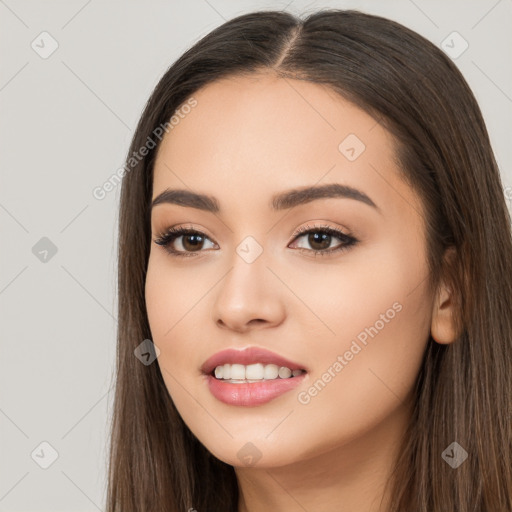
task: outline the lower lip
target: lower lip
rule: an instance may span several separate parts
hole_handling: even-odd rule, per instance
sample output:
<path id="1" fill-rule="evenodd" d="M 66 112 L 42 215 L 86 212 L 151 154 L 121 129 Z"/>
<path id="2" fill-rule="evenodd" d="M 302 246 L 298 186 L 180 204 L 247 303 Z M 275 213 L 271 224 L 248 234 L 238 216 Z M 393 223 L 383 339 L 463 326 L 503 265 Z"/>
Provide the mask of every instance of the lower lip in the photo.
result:
<path id="1" fill-rule="evenodd" d="M 307 373 L 298 376 L 285 379 L 274 379 L 260 382 L 235 384 L 217 379 L 211 375 L 206 375 L 209 389 L 213 396 L 222 402 L 229 405 L 244 406 L 257 406 L 268 402 L 295 388 L 302 383 Z"/>

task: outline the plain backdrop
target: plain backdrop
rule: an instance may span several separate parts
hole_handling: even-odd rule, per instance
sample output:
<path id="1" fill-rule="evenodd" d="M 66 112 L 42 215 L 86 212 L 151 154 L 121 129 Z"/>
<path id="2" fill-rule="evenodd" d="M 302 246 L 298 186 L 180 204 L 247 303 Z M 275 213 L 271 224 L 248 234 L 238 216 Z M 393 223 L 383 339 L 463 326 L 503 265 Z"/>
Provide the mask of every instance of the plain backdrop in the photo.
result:
<path id="1" fill-rule="evenodd" d="M 116 240 L 120 186 L 98 201 L 92 194 L 121 166 L 145 101 L 168 66 L 183 52 L 212 29 L 239 14 L 260 9 L 285 9 L 295 14 L 312 12 L 323 7 L 352 8 L 386 16 L 411 28 L 441 47 L 448 36 L 456 56 L 454 60 L 473 90 L 483 112 L 503 178 L 505 195 L 512 200 L 511 147 L 512 103 L 512 0 L 434 1 L 419 0 L 373 1 L 257 1 L 215 0 L 161 1 L 43 0 L 0 0 L 0 222 L 2 238 L 0 256 L 0 319 L 1 323 L 0 386 L 0 511 L 95 511 L 104 509 L 106 473 L 107 437 L 113 394 L 116 324 Z"/>

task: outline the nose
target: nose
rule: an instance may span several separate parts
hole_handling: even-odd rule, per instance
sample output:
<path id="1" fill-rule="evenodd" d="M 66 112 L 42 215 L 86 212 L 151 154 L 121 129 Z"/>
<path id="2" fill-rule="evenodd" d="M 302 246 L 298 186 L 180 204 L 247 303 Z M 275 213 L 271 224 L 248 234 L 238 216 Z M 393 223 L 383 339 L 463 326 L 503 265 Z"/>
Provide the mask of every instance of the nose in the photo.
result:
<path id="1" fill-rule="evenodd" d="M 212 310 L 212 318 L 219 328 L 232 330 L 238 332 L 244 332 L 254 329 L 273 327 L 282 323 L 285 317 L 284 294 L 283 286 L 273 273 L 267 267 L 267 260 L 261 256 L 249 264 L 236 254 L 233 260 L 233 265 L 219 285 Z"/>

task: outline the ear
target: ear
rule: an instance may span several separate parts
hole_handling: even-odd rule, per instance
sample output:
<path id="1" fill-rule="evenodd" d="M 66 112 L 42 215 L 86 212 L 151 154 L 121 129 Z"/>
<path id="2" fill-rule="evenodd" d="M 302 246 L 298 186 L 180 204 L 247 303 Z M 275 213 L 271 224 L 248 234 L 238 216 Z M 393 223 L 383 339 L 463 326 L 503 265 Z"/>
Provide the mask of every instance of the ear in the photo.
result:
<path id="1" fill-rule="evenodd" d="M 434 298 L 431 325 L 431 335 L 436 342 L 442 344 L 449 344 L 453 342 L 457 339 L 457 335 L 455 323 L 455 302 L 452 288 L 446 282 L 443 278 L 439 285 Z M 449 247 L 445 253 L 445 259 L 447 264 L 443 269 L 448 269 L 452 260 L 456 255 L 454 247 Z"/>

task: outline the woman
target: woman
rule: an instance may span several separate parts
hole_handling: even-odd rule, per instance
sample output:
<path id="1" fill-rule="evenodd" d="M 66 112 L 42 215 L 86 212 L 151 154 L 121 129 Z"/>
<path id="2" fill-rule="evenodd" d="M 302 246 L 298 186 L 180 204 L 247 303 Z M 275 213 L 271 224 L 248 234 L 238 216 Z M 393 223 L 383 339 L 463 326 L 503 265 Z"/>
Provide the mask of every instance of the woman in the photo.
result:
<path id="1" fill-rule="evenodd" d="M 302 20 L 284 12 L 256 12 L 231 19 L 198 42 L 169 68 L 150 97 L 132 140 L 122 187 L 119 232 L 119 320 L 117 382 L 111 446 L 108 510 L 252 512 L 258 510 L 457 512 L 512 511 L 511 405 L 512 313 L 512 245 L 509 216 L 496 163 L 479 107 L 465 80 L 447 56 L 427 40 L 396 22 L 355 11 L 323 10 Z"/>

